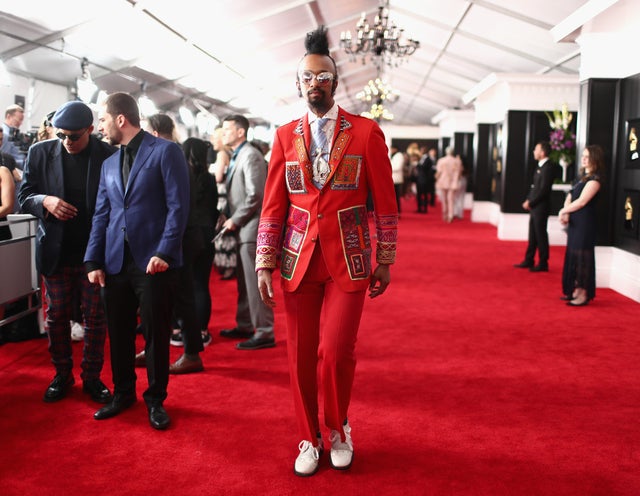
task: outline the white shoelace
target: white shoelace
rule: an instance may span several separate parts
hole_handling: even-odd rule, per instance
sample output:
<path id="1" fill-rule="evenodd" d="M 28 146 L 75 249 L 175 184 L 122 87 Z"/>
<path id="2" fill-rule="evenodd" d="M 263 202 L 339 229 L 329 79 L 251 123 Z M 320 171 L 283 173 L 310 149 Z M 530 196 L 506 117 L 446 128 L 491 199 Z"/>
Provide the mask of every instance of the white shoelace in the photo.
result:
<path id="1" fill-rule="evenodd" d="M 299 458 L 311 458 L 316 461 L 319 459 L 318 449 L 313 446 L 309 441 L 304 440 L 299 443 L 299 449 L 300 453 Z"/>

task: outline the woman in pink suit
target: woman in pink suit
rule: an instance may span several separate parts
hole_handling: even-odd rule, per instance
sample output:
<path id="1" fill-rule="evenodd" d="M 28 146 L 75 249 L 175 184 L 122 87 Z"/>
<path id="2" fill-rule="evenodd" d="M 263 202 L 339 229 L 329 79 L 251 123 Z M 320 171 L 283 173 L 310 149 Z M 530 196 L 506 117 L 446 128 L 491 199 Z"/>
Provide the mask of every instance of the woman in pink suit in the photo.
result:
<path id="1" fill-rule="evenodd" d="M 460 177 L 462 170 L 462 165 L 460 160 L 455 155 L 453 147 L 447 147 L 445 156 L 439 159 L 436 166 L 436 188 L 441 199 L 443 220 L 447 222 L 451 222 L 454 215 L 454 206 L 455 194 L 460 185 Z"/>

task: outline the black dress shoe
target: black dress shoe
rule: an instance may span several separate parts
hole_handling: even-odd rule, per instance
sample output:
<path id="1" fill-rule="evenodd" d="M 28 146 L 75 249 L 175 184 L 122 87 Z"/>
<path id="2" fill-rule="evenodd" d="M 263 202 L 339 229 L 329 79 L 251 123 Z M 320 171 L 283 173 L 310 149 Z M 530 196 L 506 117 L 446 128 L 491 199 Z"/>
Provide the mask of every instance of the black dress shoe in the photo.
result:
<path id="1" fill-rule="evenodd" d="M 548 270 L 549 270 L 547 265 L 538 265 L 531 267 L 529 270 L 532 272 L 548 272 Z"/>
<path id="2" fill-rule="evenodd" d="M 236 327 L 232 329 L 224 329 L 220 331 L 220 336 L 227 338 L 251 338 L 254 334 L 254 330 L 243 330 Z"/>
<path id="3" fill-rule="evenodd" d="M 115 394 L 109 404 L 95 412 L 93 417 L 97 420 L 107 419 L 115 416 L 132 406 L 136 402 L 136 398 L 135 394 L 123 395 L 119 394 Z"/>
<path id="4" fill-rule="evenodd" d="M 525 261 L 522 262 L 518 264 L 514 264 L 514 267 L 519 268 L 531 268 L 533 267 L 533 263 Z"/>
<path id="5" fill-rule="evenodd" d="M 112 396 L 109 390 L 105 384 L 99 379 L 90 379 L 83 382 L 83 392 L 89 394 L 92 400 L 99 403 L 105 404 L 111 402 Z"/>
<path id="6" fill-rule="evenodd" d="M 75 381 L 71 373 L 64 374 L 58 373 L 49 385 L 44 395 L 43 400 L 45 402 L 55 402 L 60 400 L 66 396 L 71 387 L 75 382 Z"/>
<path id="7" fill-rule="evenodd" d="M 268 336 L 258 337 L 254 336 L 246 341 L 241 342 L 236 345 L 236 348 L 240 350 L 255 350 L 265 348 L 270 348 L 275 347 L 275 341 L 274 337 L 266 337 Z"/>
<path id="8" fill-rule="evenodd" d="M 170 422 L 170 418 L 162 405 L 153 405 L 148 408 L 149 416 L 149 420 L 150 424 L 154 429 L 163 430 L 169 426 Z"/>

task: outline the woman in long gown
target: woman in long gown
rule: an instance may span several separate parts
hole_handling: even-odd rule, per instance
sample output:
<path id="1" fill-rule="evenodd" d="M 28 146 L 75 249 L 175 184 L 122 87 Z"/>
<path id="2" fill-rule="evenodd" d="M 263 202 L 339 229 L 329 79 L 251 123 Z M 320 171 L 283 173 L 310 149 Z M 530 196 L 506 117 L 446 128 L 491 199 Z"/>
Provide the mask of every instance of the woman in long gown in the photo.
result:
<path id="1" fill-rule="evenodd" d="M 562 224 L 567 226 L 567 244 L 566 248 L 562 282 L 564 295 L 562 299 L 567 300 L 567 305 L 574 306 L 584 306 L 595 297 L 595 249 L 597 234 L 597 226 L 596 207 L 604 170 L 604 153 L 601 147 L 597 145 L 588 145 L 583 152 L 581 160 L 581 178 L 576 181 L 566 199 L 563 207 L 558 214 Z"/>

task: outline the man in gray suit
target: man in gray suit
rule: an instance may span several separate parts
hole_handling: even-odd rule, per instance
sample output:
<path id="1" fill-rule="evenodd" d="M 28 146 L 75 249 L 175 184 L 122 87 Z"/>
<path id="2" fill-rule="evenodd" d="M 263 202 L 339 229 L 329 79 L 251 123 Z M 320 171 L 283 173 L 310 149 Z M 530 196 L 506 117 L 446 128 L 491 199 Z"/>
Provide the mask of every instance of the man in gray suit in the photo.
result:
<path id="1" fill-rule="evenodd" d="M 238 257 L 237 276 L 238 296 L 235 328 L 220 331 L 221 336 L 231 338 L 250 338 L 237 344 L 237 349 L 250 350 L 274 347 L 275 343 L 273 327 L 273 310 L 262 301 L 259 293 L 255 265 L 257 233 L 266 179 L 267 166 L 262 154 L 247 141 L 248 121 L 243 115 L 230 115 L 224 119 L 222 126 L 224 145 L 231 148 L 233 152 L 226 179 L 228 204 L 225 221 L 223 228 L 235 233 L 238 238 Z"/>

